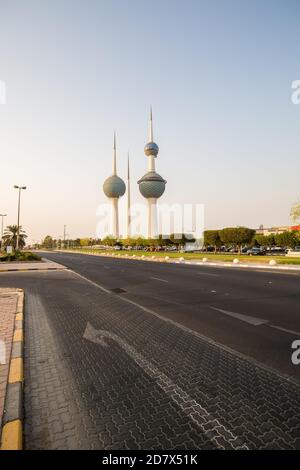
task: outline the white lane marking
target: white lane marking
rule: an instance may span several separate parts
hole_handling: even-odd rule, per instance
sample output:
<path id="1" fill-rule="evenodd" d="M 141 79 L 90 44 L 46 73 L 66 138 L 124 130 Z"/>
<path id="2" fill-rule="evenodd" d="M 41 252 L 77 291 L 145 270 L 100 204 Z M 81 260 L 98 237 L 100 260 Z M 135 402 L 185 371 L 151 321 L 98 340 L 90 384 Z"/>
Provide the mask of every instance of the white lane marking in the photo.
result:
<path id="1" fill-rule="evenodd" d="M 204 275 L 216 277 L 220 277 L 220 274 L 211 273 L 203 272 L 197 272 L 197 275 Z"/>
<path id="2" fill-rule="evenodd" d="M 288 333 L 293 335 L 300 336 L 300 332 L 299 332 L 292 330 L 281 327 L 274 325 L 269 324 L 268 326 L 272 328 L 274 328 L 281 331 Z"/>
<path id="3" fill-rule="evenodd" d="M 209 433 L 210 439 L 218 448 L 224 448 L 219 443 L 217 438 L 221 436 L 215 428 L 219 426 L 226 431 L 230 435 L 227 437 L 223 437 L 231 447 L 234 440 L 235 442 L 234 448 L 249 449 L 245 444 L 219 421 L 217 417 L 213 415 L 179 386 L 174 383 L 171 379 L 153 364 L 149 361 L 140 353 L 117 335 L 108 331 L 96 329 L 88 322 L 83 336 L 86 339 L 105 347 L 109 346 L 105 340 L 108 339 L 114 340 L 134 361 L 150 378 L 154 380 L 159 387 L 163 390 L 165 394 L 171 398 L 180 408 L 205 434 Z M 208 431 L 205 427 L 210 421 L 215 421 L 216 425 L 212 430 Z"/>
<path id="4" fill-rule="evenodd" d="M 269 320 L 266 320 L 251 316 L 225 310 L 221 309 L 211 306 L 208 307 L 219 312 L 230 316 L 238 319 L 254 326 L 257 326 L 263 324 L 269 323 Z"/>
<path id="5" fill-rule="evenodd" d="M 227 311 L 225 310 L 210 306 L 209 308 L 210 308 L 225 314 L 236 318 L 240 320 L 248 323 L 254 326 L 258 326 L 264 324 L 269 327 L 288 333 L 296 336 L 300 336 L 300 332 L 284 328 L 279 326 L 273 325 L 269 323 L 269 320 L 264 320 L 259 318 L 246 315 L 234 312 Z"/>
<path id="6" fill-rule="evenodd" d="M 156 277 L 151 277 L 149 278 L 155 280 L 168 283 L 170 281 Z"/>
<path id="7" fill-rule="evenodd" d="M 83 279 L 92 285 L 109 294 L 111 294 L 113 293 L 109 290 L 91 280 L 80 274 L 72 270 L 69 271 L 71 272 L 77 276 Z"/>
<path id="8" fill-rule="evenodd" d="M 295 276 L 299 276 L 299 274 L 294 272 L 289 272 L 285 271 L 279 272 L 281 271 L 275 271 L 263 269 L 256 269 L 253 271 L 261 273 L 276 274 L 291 275 Z"/>

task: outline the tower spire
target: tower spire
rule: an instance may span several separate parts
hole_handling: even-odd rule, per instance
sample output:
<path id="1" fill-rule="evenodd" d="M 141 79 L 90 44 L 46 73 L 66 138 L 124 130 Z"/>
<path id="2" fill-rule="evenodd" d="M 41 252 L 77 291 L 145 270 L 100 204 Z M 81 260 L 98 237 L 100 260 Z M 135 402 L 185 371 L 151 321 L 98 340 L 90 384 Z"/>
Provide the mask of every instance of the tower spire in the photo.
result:
<path id="1" fill-rule="evenodd" d="M 153 142 L 153 126 L 152 109 L 152 105 L 150 108 L 150 120 L 149 137 L 149 142 Z"/>
<path id="2" fill-rule="evenodd" d="M 114 131 L 114 135 L 113 152 L 113 159 L 112 170 L 112 174 L 115 175 L 117 174 L 116 167 L 116 134 Z"/>
<path id="3" fill-rule="evenodd" d="M 131 235 L 131 220 L 130 207 L 131 203 L 130 194 L 130 172 L 129 157 L 129 153 L 128 151 L 127 160 L 127 237 L 129 238 Z"/>

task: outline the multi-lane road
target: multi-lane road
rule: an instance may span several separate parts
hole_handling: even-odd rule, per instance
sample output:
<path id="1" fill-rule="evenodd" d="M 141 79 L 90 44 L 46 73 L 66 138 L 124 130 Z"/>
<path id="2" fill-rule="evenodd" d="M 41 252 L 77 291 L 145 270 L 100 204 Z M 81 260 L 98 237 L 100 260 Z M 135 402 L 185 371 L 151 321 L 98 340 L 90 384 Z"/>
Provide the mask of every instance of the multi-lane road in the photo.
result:
<path id="1" fill-rule="evenodd" d="M 0 274 L 0 284 L 24 288 L 26 293 L 25 352 L 25 441 L 27 448 L 143 448 L 300 448 L 300 367 L 292 363 L 292 342 L 300 337 L 300 277 L 298 273 L 234 268 L 222 268 L 150 262 L 66 253 L 43 253 L 45 257 L 69 267 L 67 271 L 55 271 Z"/>
<path id="2" fill-rule="evenodd" d="M 185 326 L 255 359 L 292 377 L 300 379 L 300 369 L 293 365 L 291 359 L 292 352 L 291 345 L 294 339 L 300 338 L 300 274 L 291 271 L 255 270 L 240 268 L 218 268 L 139 261 L 63 253 L 54 254 L 44 253 L 49 259 L 59 262 L 108 290 L 122 289 L 119 295 Z"/>

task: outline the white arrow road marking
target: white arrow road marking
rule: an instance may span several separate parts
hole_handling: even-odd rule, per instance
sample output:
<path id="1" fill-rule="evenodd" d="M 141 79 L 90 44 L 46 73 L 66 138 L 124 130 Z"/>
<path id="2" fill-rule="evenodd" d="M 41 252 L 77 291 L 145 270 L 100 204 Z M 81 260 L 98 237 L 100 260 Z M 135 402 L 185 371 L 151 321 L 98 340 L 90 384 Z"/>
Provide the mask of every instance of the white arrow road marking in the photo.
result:
<path id="1" fill-rule="evenodd" d="M 83 336 L 86 339 L 105 347 L 110 345 L 104 340 L 110 339 L 116 342 L 143 370 L 148 376 L 154 380 L 157 384 L 180 408 L 201 430 L 205 434 L 209 433 L 209 438 L 219 449 L 224 447 L 218 442 L 218 438 L 223 437 L 229 445 L 236 449 L 249 449 L 242 441 L 223 425 L 220 422 L 216 417 L 211 414 L 201 405 L 180 387 L 174 383 L 171 379 L 126 342 L 117 335 L 108 331 L 96 329 L 88 322 Z M 204 426 L 212 421 L 216 422 L 214 428 L 208 432 Z M 225 437 L 222 430 L 226 432 L 227 436 Z"/>
<path id="2" fill-rule="evenodd" d="M 269 321 L 255 317 L 254 317 L 247 315 L 242 314 L 221 309 L 211 306 L 208 307 L 219 312 L 230 316 L 238 319 L 254 326 L 256 326 L 269 323 Z"/>

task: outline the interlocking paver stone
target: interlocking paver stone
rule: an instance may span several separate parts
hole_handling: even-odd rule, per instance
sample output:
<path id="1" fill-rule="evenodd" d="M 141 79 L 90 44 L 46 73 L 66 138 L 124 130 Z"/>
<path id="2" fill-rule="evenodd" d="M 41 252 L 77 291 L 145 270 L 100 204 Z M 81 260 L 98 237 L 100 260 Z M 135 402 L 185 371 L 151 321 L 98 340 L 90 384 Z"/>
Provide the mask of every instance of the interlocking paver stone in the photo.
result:
<path id="1" fill-rule="evenodd" d="M 30 274 L 17 280 L 26 290 L 25 342 L 25 444 L 27 449 L 52 449 L 65 448 L 98 449 L 223 448 L 227 449 L 266 448 L 295 448 L 299 447 L 300 395 L 299 386 L 283 377 L 205 339 L 123 301 L 116 294 L 108 294 L 69 272 L 55 272 L 41 276 Z M 108 332 L 104 342 L 94 343 L 83 337 L 88 322 L 96 329 Z"/>

